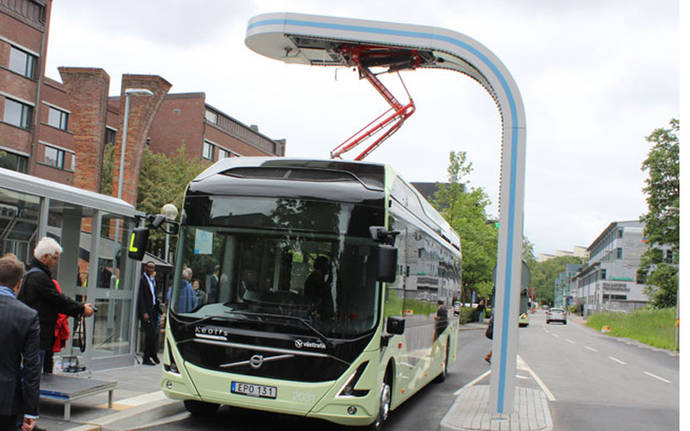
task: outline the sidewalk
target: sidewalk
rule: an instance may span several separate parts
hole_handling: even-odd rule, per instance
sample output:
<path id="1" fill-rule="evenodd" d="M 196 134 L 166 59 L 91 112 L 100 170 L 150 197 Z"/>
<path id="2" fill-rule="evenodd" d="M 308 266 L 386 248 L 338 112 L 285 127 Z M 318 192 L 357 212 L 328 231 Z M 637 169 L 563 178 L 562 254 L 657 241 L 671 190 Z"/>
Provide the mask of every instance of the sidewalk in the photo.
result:
<path id="1" fill-rule="evenodd" d="M 471 430 L 480 431 L 548 431 L 553 430 L 553 425 L 546 396 L 542 390 L 516 386 L 514 397 L 514 411 L 511 415 L 497 416 L 489 412 L 489 405 L 490 387 L 486 385 L 476 385 L 461 390 L 451 408 L 440 423 L 439 430 L 444 431 L 467 431 Z"/>
<path id="2" fill-rule="evenodd" d="M 114 393 L 112 409 L 107 407 L 108 394 L 104 393 L 73 401 L 71 408 L 71 417 L 68 422 L 63 419 L 64 405 L 60 402 L 42 399 L 40 403 L 40 415 L 37 425 L 52 431 L 82 431 L 121 430 L 135 428 L 140 425 L 154 422 L 166 417 L 175 416 L 186 411 L 181 402 L 167 399 L 159 388 L 161 371 L 161 365 L 151 366 L 137 364 L 131 366 L 108 370 L 79 373 L 77 377 L 118 382 Z"/>
<path id="3" fill-rule="evenodd" d="M 456 392 L 456 400 L 443 418 L 438 429 L 442 431 L 547 431 L 553 430 L 553 425 L 546 395 L 541 389 L 525 387 L 516 385 L 514 395 L 514 411 L 509 415 L 498 416 L 489 411 L 490 386 L 485 384 L 468 386 Z M 475 322 L 461 324 L 459 330 L 486 330 L 488 323 L 488 318 L 481 323 Z M 522 369 L 518 360 L 518 370 Z"/>

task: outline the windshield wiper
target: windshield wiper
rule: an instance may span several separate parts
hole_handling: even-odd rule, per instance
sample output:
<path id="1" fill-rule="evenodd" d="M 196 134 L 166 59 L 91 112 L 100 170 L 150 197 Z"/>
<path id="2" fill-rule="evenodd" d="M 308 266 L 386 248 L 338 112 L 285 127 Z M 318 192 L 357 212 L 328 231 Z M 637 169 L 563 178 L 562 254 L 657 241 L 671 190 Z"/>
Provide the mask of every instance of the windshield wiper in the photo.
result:
<path id="1" fill-rule="evenodd" d="M 293 320 L 298 322 L 302 324 L 314 333 L 327 347 L 331 347 L 331 344 L 328 338 L 321 332 L 313 326 L 305 319 L 295 316 L 267 313 L 256 313 L 240 311 L 239 310 L 238 314 L 245 315 L 260 317 L 264 317 L 282 319 Z"/>

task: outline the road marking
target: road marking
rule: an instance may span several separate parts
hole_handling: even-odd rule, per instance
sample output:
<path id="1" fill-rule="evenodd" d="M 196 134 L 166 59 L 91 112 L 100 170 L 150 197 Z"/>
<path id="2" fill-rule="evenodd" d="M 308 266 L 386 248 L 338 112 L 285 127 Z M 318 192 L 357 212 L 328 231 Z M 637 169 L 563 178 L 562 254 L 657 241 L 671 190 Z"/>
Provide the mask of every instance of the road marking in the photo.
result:
<path id="1" fill-rule="evenodd" d="M 529 377 L 518 374 L 516 374 L 516 378 L 521 379 L 529 379 Z"/>
<path id="2" fill-rule="evenodd" d="M 490 374 L 491 374 L 491 370 L 489 370 L 484 373 L 465 385 L 456 391 L 455 391 L 453 395 L 455 396 L 459 395 L 462 390 L 466 388 L 470 387 L 474 385 L 483 379 Z"/>
<path id="3" fill-rule="evenodd" d="M 608 358 L 622 365 L 627 365 L 627 363 L 616 358 L 611 356 L 608 356 Z"/>
<path id="4" fill-rule="evenodd" d="M 546 395 L 550 402 L 556 400 L 554 396 L 545 384 L 528 365 L 521 357 L 519 354 L 517 357 L 518 364 L 517 365 L 518 368 L 528 371 L 530 374 L 541 388 Z"/>
<path id="5" fill-rule="evenodd" d="M 662 381 L 666 383 L 672 383 L 668 380 L 663 378 L 646 371 L 644 371 L 644 374 Z"/>
<path id="6" fill-rule="evenodd" d="M 566 338 L 565 340 L 570 343 L 572 344 L 576 344 L 575 341 L 574 341 L 570 339 Z"/>
<path id="7" fill-rule="evenodd" d="M 561 337 L 557 334 L 554 333 L 552 334 L 551 335 L 557 338 Z"/>
<path id="8" fill-rule="evenodd" d="M 598 350 L 588 346 L 584 346 L 584 348 L 593 352 L 598 352 Z"/>

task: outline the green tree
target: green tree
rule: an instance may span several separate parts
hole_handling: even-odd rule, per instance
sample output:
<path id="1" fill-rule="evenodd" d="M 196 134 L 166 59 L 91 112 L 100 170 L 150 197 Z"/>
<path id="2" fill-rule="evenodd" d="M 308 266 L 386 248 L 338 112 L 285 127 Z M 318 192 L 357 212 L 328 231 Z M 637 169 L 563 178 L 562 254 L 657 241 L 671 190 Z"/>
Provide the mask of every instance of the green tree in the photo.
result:
<path id="1" fill-rule="evenodd" d="M 539 263 L 535 263 L 534 268 L 531 272 L 531 286 L 536 288 L 536 300 L 542 303 L 552 304 L 554 299 L 554 283 L 560 273 L 565 271 L 566 264 L 583 264 L 583 259 L 576 256 L 561 256 Z"/>
<path id="2" fill-rule="evenodd" d="M 450 152 L 448 172 L 448 184 L 439 184 L 439 188 L 434 197 L 433 203 L 456 232 L 460 235 L 463 256 L 462 273 L 463 300 L 467 301 L 471 296 L 471 291 L 476 291 L 478 295 L 488 297 L 492 284 L 492 273 L 496 262 L 497 244 L 497 230 L 492 223 L 487 224 L 486 208 L 490 203 L 487 195 L 481 187 L 467 187 L 470 182 L 467 178 L 472 171 L 472 164 L 468 161 L 466 152 Z"/>
<path id="3" fill-rule="evenodd" d="M 152 153 L 149 149 L 145 149 L 142 156 L 137 199 L 137 209 L 148 214 L 158 214 L 162 206 L 168 203 L 173 203 L 181 212 L 185 191 L 188 183 L 202 171 L 205 167 L 201 161 L 190 159 L 186 154 L 184 145 L 181 145 L 175 155 L 169 157 L 161 153 Z M 153 252 L 164 250 L 165 234 L 160 230 L 153 230 L 150 235 L 148 249 Z M 174 240 L 170 248 L 174 252 Z"/>
<path id="4" fill-rule="evenodd" d="M 656 307 L 670 307 L 676 305 L 678 284 L 679 240 L 680 219 L 679 202 L 680 195 L 679 164 L 679 120 L 671 119 L 669 128 L 658 128 L 645 138 L 653 145 L 642 165 L 642 171 L 648 171 L 649 176 L 645 181 L 644 191 L 649 211 L 639 219 L 645 223 L 644 232 L 648 248 L 642 257 L 638 274 L 646 278 L 647 292 Z M 672 260 L 665 259 L 659 247 L 671 246 Z"/>

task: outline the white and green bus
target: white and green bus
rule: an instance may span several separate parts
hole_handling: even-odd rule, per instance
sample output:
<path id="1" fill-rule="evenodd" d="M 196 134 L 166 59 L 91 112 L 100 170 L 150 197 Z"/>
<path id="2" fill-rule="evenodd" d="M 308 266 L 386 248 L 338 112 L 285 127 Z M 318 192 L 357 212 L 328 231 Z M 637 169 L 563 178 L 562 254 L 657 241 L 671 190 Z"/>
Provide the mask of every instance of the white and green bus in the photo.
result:
<path id="1" fill-rule="evenodd" d="M 221 160 L 191 181 L 186 192 L 175 261 L 175 276 L 168 311 L 161 387 L 169 398 L 182 400 L 192 414 L 213 414 L 220 404 L 323 419 L 340 424 L 380 429 L 388 414 L 433 379 L 442 381 L 456 356 L 458 319 L 453 317 L 451 305 L 460 292 L 461 254 L 459 237 L 423 197 L 386 165 L 347 161 L 241 157 Z"/>

